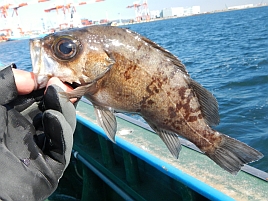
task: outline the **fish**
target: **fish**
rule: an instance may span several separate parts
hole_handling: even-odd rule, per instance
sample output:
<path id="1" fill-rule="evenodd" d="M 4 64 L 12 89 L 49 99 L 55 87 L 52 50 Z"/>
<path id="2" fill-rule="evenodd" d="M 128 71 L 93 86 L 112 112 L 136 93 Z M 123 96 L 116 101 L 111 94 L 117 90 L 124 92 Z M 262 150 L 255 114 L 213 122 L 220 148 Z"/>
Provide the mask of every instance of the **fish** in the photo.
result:
<path id="1" fill-rule="evenodd" d="M 79 98 L 83 96 L 92 102 L 98 123 L 103 129 L 111 141 L 115 143 L 115 137 L 117 130 L 117 125 L 115 113 L 120 112 L 139 114 L 160 137 L 174 157 L 178 159 L 181 147 L 179 136 L 187 139 L 193 143 L 206 155 L 222 168 L 235 176 L 245 164 L 261 159 L 263 154 L 244 143 L 219 132 L 213 128 L 220 123 L 218 103 L 213 94 L 191 78 L 185 66 L 178 57 L 156 43 L 132 30 L 116 27 L 97 25 L 52 33 L 43 38 L 34 39 L 30 40 L 30 51 L 33 69 L 38 87 L 43 89 L 50 77 L 58 77 L 61 81 L 77 86 L 74 90 L 65 94 L 70 98 Z"/>

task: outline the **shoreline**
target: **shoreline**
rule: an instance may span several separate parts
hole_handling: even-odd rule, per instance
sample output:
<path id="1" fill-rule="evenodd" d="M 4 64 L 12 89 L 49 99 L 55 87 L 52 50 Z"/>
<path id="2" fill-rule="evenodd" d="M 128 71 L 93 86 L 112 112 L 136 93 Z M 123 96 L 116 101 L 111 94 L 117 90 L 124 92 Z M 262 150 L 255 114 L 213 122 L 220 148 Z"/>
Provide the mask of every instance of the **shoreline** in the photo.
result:
<path id="1" fill-rule="evenodd" d="M 245 10 L 257 8 L 264 7 L 268 7 L 268 5 L 259 5 L 261 6 L 256 6 L 245 8 L 237 9 L 233 9 L 217 10 L 209 12 L 206 12 L 198 14 L 193 15 L 181 16 L 173 16 L 162 18 L 155 18 L 148 20 L 150 21 L 144 20 L 139 22 L 127 23 L 123 23 L 117 26 L 120 26 L 136 24 L 145 23 L 157 21 L 164 20 L 174 19 L 179 18 L 192 17 L 196 16 L 212 14 L 226 12 L 230 12 L 234 11 Z M 116 20 L 113 20 L 110 22 L 114 21 L 118 21 Z"/>

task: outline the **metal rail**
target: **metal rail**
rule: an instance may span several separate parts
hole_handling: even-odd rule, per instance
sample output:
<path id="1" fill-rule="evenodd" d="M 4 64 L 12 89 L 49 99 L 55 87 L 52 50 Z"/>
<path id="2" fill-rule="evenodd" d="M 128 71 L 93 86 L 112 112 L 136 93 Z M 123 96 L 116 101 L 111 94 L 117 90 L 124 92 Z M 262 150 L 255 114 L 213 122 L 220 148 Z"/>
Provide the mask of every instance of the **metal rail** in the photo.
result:
<path id="1" fill-rule="evenodd" d="M 102 173 L 96 168 L 88 161 L 82 156 L 77 152 L 79 151 L 72 150 L 73 156 L 80 161 L 93 172 L 103 181 L 110 187 L 119 195 L 125 200 L 132 201 L 134 201 L 134 199 L 127 194 L 112 181 Z"/>

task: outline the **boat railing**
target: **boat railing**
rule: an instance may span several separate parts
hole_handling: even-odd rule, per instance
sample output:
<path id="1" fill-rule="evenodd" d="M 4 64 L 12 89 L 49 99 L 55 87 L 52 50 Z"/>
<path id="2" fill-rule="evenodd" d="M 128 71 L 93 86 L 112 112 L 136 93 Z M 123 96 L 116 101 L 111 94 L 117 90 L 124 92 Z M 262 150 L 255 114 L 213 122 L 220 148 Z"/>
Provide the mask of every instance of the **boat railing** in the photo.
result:
<path id="1" fill-rule="evenodd" d="M 76 176 L 72 177 L 71 181 L 76 180 L 82 180 L 82 191 L 81 200 L 162 200 L 167 200 L 171 201 L 176 200 L 194 201 L 221 200 L 263 200 L 267 199 L 268 189 L 268 174 L 246 164 L 237 175 L 233 175 L 223 170 L 206 156 L 200 152 L 197 147 L 187 140 L 180 138 L 183 147 L 180 153 L 179 159 L 174 159 L 165 145 L 147 124 L 128 115 L 119 113 L 116 114 L 117 122 L 117 133 L 114 144 L 109 140 L 102 128 L 98 126 L 93 107 L 90 102 L 83 98 L 76 107 L 77 113 L 77 125 L 74 138 L 73 156 L 69 168 L 75 167 Z M 69 169 L 67 169 L 67 178 Z"/>

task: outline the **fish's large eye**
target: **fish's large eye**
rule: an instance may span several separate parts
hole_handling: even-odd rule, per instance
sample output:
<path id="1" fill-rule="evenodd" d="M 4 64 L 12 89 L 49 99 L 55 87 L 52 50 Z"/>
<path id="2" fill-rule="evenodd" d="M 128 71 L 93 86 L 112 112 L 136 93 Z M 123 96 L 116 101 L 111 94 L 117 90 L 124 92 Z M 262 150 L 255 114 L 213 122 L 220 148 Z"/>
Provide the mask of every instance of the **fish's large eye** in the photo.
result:
<path id="1" fill-rule="evenodd" d="M 77 53 L 78 49 L 77 45 L 71 38 L 63 37 L 61 38 L 55 42 L 54 47 L 54 51 L 56 56 L 60 59 L 64 60 L 68 60 L 74 57 Z"/>

